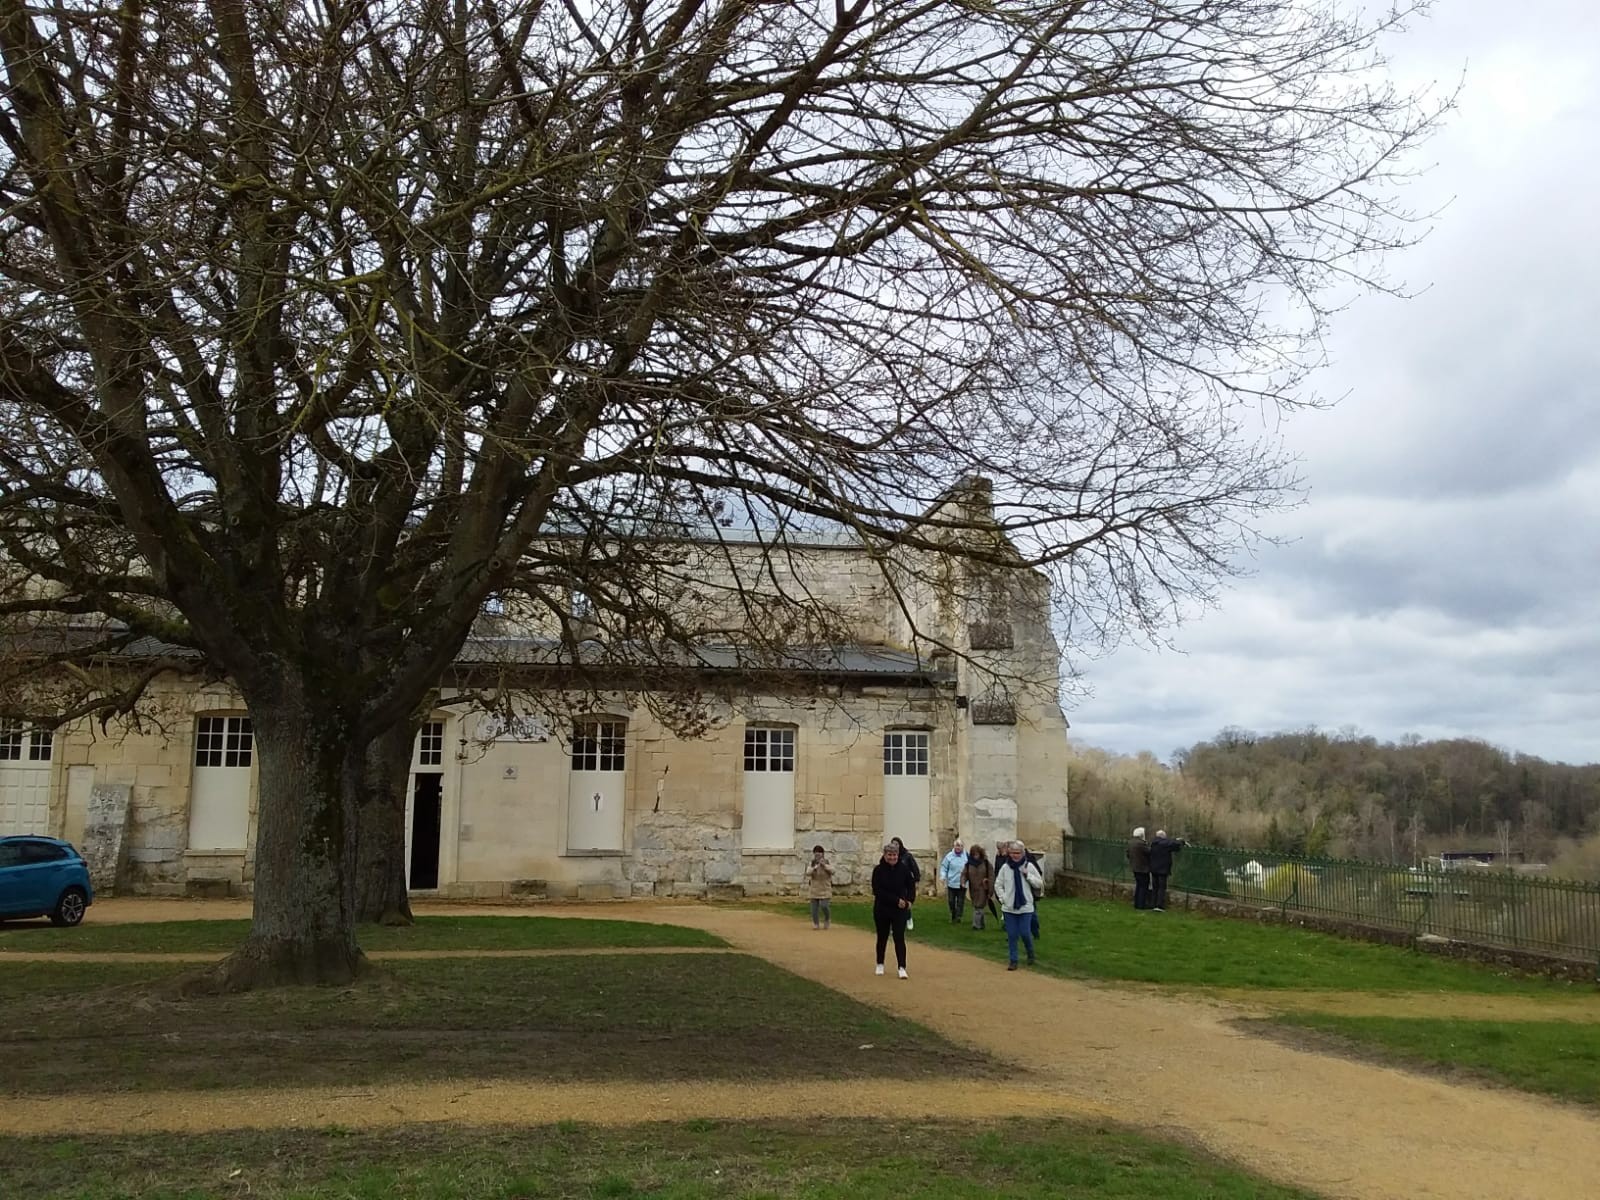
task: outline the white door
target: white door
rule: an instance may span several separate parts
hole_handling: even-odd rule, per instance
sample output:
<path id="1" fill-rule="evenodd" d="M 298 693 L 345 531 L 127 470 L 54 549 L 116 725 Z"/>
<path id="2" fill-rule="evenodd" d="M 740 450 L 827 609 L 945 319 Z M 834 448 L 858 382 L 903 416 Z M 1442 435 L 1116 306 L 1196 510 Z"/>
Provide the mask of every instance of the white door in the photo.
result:
<path id="1" fill-rule="evenodd" d="M 249 797 L 253 756 L 253 729 L 249 716 L 202 716 L 197 719 L 194 767 L 190 800 L 189 849 L 204 851 L 241 851 L 246 850 L 249 818 Z"/>
<path id="2" fill-rule="evenodd" d="M 18 724 L 8 722 L 0 725 L 0 836 L 49 833 L 49 809 L 53 739 L 49 730 L 29 730 Z"/>
<path id="3" fill-rule="evenodd" d="M 795 841 L 795 728 L 747 727 L 744 734 L 743 811 L 743 846 L 745 850 L 778 850 L 793 853 Z"/>
<path id="4" fill-rule="evenodd" d="M 573 732 L 569 786 L 567 842 L 569 850 L 621 851 L 623 846 L 624 806 L 625 798 L 626 722 L 618 717 L 577 721 Z"/>
<path id="5" fill-rule="evenodd" d="M 884 772 L 884 838 L 899 837 L 912 852 L 933 850 L 930 811 L 931 792 L 929 770 L 929 733 L 920 731 L 889 731 L 884 734 L 883 766 Z"/>

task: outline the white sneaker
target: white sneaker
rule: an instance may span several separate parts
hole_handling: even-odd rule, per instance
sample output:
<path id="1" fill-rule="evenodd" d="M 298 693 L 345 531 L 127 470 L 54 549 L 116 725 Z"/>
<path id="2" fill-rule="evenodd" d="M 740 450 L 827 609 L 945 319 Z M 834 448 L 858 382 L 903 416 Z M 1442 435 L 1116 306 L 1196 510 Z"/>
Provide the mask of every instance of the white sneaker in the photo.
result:
<path id="1" fill-rule="evenodd" d="M 898 977 L 901 979 L 908 979 L 908 974 L 906 968 L 902 967 L 898 969 Z"/>
<path id="2" fill-rule="evenodd" d="M 908 918 L 906 928 L 908 932 L 914 929 L 914 919 Z"/>
<path id="3" fill-rule="evenodd" d="M 880 963 L 875 965 L 875 975 L 880 976 L 885 975 L 885 969 L 883 964 Z"/>

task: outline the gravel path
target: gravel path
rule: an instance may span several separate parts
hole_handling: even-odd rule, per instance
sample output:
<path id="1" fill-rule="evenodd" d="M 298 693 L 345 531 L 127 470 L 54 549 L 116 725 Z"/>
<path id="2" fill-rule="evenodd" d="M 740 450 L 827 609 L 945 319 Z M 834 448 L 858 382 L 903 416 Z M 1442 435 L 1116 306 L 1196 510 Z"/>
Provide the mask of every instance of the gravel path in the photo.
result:
<path id="1" fill-rule="evenodd" d="M 1569 1200 L 1600 1178 L 1600 1119 L 1586 1110 L 1506 1090 L 1467 1085 L 1300 1049 L 1245 1034 L 1229 1024 L 1241 1011 L 1230 1004 L 1111 988 L 1004 970 L 968 955 L 912 944 L 909 981 L 872 975 L 870 935 L 843 927 L 818 933 L 805 921 L 775 913 L 702 906 L 604 905 L 472 911 L 648 920 L 703 928 L 724 937 L 733 947 L 1033 1070 L 1026 1088 L 949 1088 L 872 1083 L 759 1086 L 718 1084 L 610 1085 L 554 1090 L 545 1085 L 477 1083 L 308 1091 L 73 1097 L 71 1125 L 78 1130 L 191 1130 L 284 1125 L 362 1125 L 444 1120 L 466 1123 L 542 1123 L 560 1119 L 620 1123 L 649 1119 L 801 1117 L 825 1113 L 992 1120 L 996 1111 L 1116 1118 L 1149 1132 L 1192 1140 L 1259 1173 L 1337 1198 L 1416 1200 Z M 9 1099 L 0 1109 L 0 1131 L 59 1132 L 62 1110 L 52 1098 Z M 187 919 L 198 914 L 191 904 L 113 902 L 95 913 L 102 919 Z M 1041 953 L 1070 955 L 1071 947 L 1048 938 Z M 1470 997 L 1470 1012 L 1482 1012 L 1482 998 Z"/>

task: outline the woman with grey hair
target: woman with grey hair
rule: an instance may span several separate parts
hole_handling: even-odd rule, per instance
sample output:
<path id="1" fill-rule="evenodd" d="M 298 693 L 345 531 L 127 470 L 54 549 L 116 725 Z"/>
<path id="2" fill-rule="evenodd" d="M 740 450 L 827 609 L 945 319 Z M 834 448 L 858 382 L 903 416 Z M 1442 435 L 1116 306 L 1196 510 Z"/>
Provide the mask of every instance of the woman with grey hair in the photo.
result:
<path id="1" fill-rule="evenodd" d="M 997 865 L 995 888 L 1000 904 L 1008 945 L 1008 970 L 1018 970 L 1018 941 L 1025 946 L 1028 965 L 1035 963 L 1034 941 L 1031 924 L 1035 909 L 1034 890 L 1043 891 L 1043 876 L 1038 866 L 1027 856 L 1025 844 L 1019 840 L 1010 843 L 1006 860 Z"/>
<path id="2" fill-rule="evenodd" d="M 884 844 L 881 861 L 873 869 L 870 885 L 874 901 L 873 912 L 876 935 L 876 976 L 885 974 L 884 960 L 887 943 L 892 934 L 900 979 L 908 978 L 905 931 L 916 893 L 917 881 L 903 857 L 896 840 Z"/>

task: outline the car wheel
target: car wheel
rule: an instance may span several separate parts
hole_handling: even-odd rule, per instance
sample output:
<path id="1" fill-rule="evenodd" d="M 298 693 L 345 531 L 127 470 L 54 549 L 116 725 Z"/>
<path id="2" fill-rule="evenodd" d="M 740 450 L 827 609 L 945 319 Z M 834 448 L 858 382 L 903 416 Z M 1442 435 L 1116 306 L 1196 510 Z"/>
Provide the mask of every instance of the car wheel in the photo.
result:
<path id="1" fill-rule="evenodd" d="M 83 919 L 87 906 L 87 896 L 81 888 L 71 887 L 62 894 L 50 916 L 52 924 L 58 926 L 77 926 Z"/>

